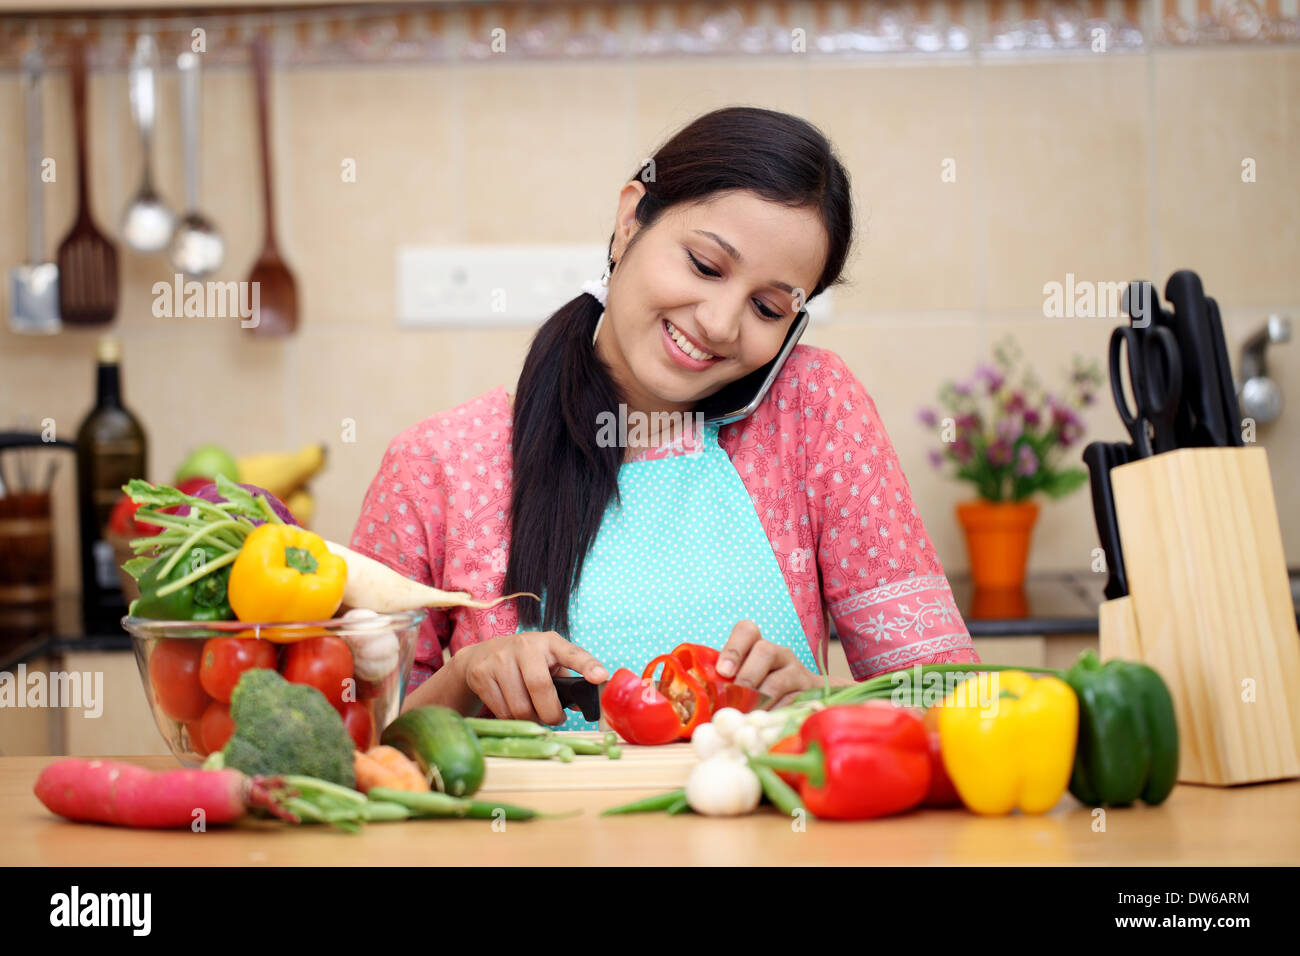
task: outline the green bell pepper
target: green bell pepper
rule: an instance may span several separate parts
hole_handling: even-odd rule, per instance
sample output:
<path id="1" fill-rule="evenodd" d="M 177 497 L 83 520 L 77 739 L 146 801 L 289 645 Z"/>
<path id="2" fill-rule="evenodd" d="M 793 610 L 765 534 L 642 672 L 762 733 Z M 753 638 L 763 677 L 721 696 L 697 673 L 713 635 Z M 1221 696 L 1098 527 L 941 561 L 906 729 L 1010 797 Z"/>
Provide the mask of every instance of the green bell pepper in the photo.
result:
<path id="1" fill-rule="evenodd" d="M 139 578 L 140 597 L 132 602 L 128 612 L 132 615 L 150 619 L 212 621 L 235 618 L 227 597 L 227 586 L 231 565 L 227 563 L 205 574 L 203 570 L 204 565 L 223 555 L 222 551 L 206 546 L 198 546 L 190 550 L 189 556 L 176 561 L 164 575 L 163 570 L 171 557 L 171 552 L 164 553 L 152 562 Z M 187 578 L 194 579 L 163 594 L 158 593 Z"/>
<path id="2" fill-rule="evenodd" d="M 1172 697 L 1157 671 L 1139 662 L 1112 660 L 1102 664 L 1096 653 L 1088 649 L 1063 676 L 1079 700 L 1079 724 L 1075 761 L 1069 790 L 1083 804 L 1125 806 L 1141 798 L 1146 804 L 1157 805 L 1166 799 L 1176 783 L 1179 757 L 1179 739 Z"/>

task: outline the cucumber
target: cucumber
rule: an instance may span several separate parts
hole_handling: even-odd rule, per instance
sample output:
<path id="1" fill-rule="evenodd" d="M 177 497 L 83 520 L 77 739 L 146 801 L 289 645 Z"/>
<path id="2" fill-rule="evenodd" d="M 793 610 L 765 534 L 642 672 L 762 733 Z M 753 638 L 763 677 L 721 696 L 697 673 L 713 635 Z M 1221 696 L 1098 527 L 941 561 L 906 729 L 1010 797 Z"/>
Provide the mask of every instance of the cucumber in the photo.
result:
<path id="1" fill-rule="evenodd" d="M 435 790 L 456 797 L 465 797 L 473 794 L 481 787 L 485 773 L 485 760 L 479 741 L 460 714 L 450 708 L 438 706 L 426 706 L 408 711 L 398 716 L 383 732 L 380 743 L 395 747 L 416 762 Z"/>

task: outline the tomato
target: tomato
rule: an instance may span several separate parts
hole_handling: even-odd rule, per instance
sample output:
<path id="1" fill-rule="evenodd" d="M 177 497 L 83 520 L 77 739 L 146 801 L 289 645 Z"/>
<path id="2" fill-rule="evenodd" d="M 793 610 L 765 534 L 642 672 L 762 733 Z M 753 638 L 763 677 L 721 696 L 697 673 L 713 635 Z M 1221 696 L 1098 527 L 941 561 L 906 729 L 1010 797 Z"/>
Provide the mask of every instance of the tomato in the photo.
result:
<path id="1" fill-rule="evenodd" d="M 200 756 L 207 757 L 211 751 L 204 746 L 202 730 L 202 718 L 196 720 L 188 721 L 184 724 L 192 750 Z"/>
<path id="2" fill-rule="evenodd" d="M 344 704 L 341 713 L 345 727 L 355 743 L 358 750 L 365 751 L 369 749 L 371 745 L 372 723 L 370 715 L 366 707 L 358 701 L 351 701 Z"/>
<path id="3" fill-rule="evenodd" d="M 290 645 L 285 654 L 282 674 L 288 682 L 312 685 L 322 692 L 334 707 L 342 713 L 345 687 L 352 687 L 352 693 L 348 696 L 355 698 L 354 664 L 351 649 L 343 639 L 333 636 L 323 636 L 301 640 Z"/>
<path id="4" fill-rule="evenodd" d="M 209 639 L 203 646 L 200 674 L 200 680 L 204 689 L 218 701 L 229 702 L 234 688 L 242 674 L 247 670 L 255 668 L 276 669 L 277 655 L 275 646 L 267 640 L 237 637 L 218 637 Z"/>
<path id="5" fill-rule="evenodd" d="M 159 708 L 172 719 L 186 721 L 198 719 L 203 713 L 210 699 L 199 679 L 199 671 L 204 644 L 196 639 L 160 639 L 153 648 L 149 658 L 148 667 L 151 688 Z"/>
<path id="6" fill-rule="evenodd" d="M 200 735 L 208 753 L 222 749 L 237 727 L 230 715 L 229 705 L 220 701 L 213 701 L 206 709 L 200 721 Z"/>

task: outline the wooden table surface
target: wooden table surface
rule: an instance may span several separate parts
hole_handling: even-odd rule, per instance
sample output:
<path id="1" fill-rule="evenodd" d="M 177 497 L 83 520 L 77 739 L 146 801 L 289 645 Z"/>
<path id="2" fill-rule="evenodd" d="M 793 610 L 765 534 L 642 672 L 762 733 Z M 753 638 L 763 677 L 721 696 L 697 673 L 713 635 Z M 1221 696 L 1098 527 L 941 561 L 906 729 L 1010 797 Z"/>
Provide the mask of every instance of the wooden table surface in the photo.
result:
<path id="1" fill-rule="evenodd" d="M 51 815 L 32 794 L 35 778 L 52 757 L 0 757 L 0 865 L 478 865 L 847 865 L 880 864 L 935 865 L 1300 865 L 1300 780 L 1222 789 L 1180 784 L 1163 806 L 1108 810 L 1103 833 L 1094 831 L 1092 813 L 1067 794 L 1053 811 L 1037 818 L 1018 814 L 985 820 L 963 810 L 917 811 L 886 819 L 849 823 L 810 820 L 802 833 L 770 807 L 744 818 L 722 819 L 657 814 L 600 818 L 599 810 L 658 792 L 642 789 L 495 791 L 483 796 L 547 811 L 582 810 L 576 817 L 506 823 L 504 831 L 494 831 L 492 821 L 448 820 L 371 824 L 358 836 L 312 826 L 294 827 L 271 821 L 254 821 L 197 834 L 187 831 L 144 831 L 71 823 Z M 121 758 L 155 769 L 175 768 L 172 757 Z"/>

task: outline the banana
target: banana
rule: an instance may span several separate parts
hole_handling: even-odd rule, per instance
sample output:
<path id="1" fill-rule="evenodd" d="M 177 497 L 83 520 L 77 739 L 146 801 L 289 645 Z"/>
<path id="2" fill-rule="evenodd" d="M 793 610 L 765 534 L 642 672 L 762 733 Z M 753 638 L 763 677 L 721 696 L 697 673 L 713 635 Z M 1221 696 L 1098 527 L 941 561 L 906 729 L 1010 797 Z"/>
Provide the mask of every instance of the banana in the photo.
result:
<path id="1" fill-rule="evenodd" d="M 284 502 L 297 521 L 305 528 L 310 527 L 311 521 L 314 516 L 315 506 L 314 498 L 306 487 L 301 487 L 293 492 Z"/>
<path id="2" fill-rule="evenodd" d="M 286 499 L 324 467 L 327 447 L 321 443 L 312 443 L 294 452 L 261 454 L 238 458 L 237 462 L 241 481 L 261 487 L 282 499 Z"/>

